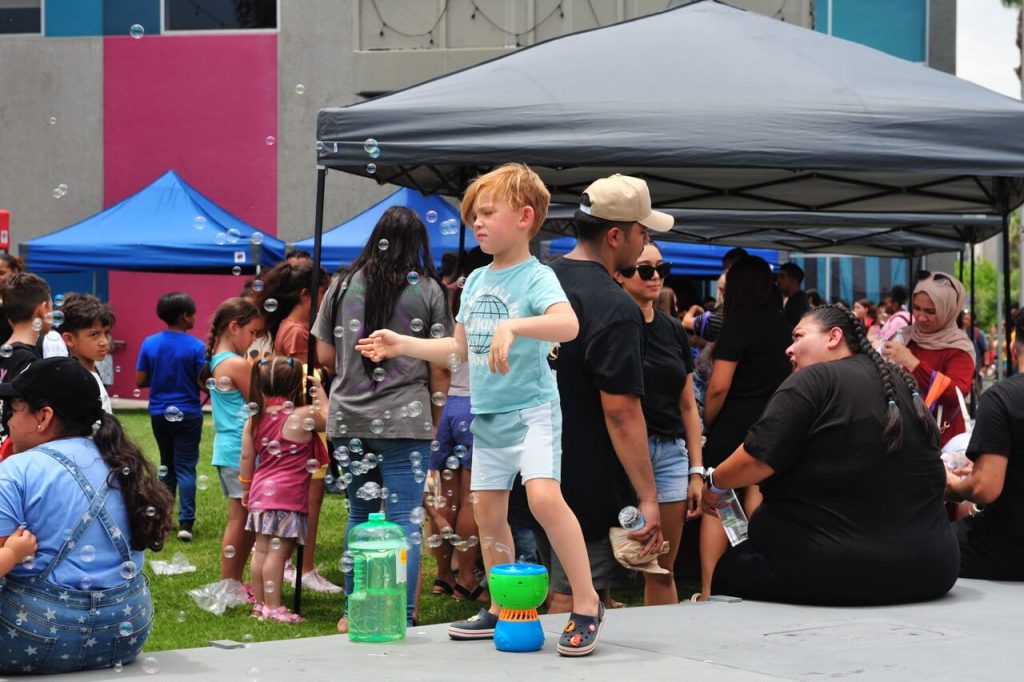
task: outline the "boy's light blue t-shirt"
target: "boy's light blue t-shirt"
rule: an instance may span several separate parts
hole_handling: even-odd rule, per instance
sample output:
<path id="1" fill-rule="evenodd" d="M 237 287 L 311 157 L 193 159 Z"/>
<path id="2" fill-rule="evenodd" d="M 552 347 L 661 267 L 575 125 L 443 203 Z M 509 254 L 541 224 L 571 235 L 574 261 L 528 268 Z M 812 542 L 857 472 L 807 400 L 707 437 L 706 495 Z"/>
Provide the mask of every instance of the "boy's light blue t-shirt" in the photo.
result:
<path id="1" fill-rule="evenodd" d="M 474 271 L 465 284 L 457 321 L 465 326 L 467 341 L 473 414 L 495 414 L 531 407 L 558 400 L 557 384 L 548 364 L 551 342 L 517 336 L 511 347 L 508 374 L 491 373 L 488 364 L 492 336 L 497 324 L 504 320 L 542 315 L 552 304 L 569 302 L 553 271 L 532 257 L 510 268 L 495 270 L 490 265 Z"/>

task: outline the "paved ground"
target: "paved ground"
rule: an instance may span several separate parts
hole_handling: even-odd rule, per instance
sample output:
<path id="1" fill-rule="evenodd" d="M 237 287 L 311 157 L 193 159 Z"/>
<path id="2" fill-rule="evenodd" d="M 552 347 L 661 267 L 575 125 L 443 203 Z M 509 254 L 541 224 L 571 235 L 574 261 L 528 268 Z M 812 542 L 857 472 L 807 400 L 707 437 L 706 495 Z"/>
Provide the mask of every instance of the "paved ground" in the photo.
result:
<path id="1" fill-rule="evenodd" d="M 365 680 L 374 682 L 428 680 L 573 680 L 630 682 L 719 680 L 726 681 L 854 679 L 858 680 L 1010 680 L 1024 678 L 1024 640 L 1021 636 L 1021 619 L 1024 612 L 1024 584 L 961 580 L 947 598 L 926 604 L 875 608 L 814 608 L 749 602 L 692 604 L 618 610 L 609 614 L 599 650 L 589 658 L 574 660 L 557 656 L 554 645 L 565 616 L 542 617 L 548 637 L 543 651 L 529 654 L 500 653 L 488 642 L 451 642 L 443 625 L 413 628 L 404 642 L 392 645 L 356 645 L 339 636 L 262 643 L 235 650 L 208 648 L 152 653 L 160 668 L 155 679 L 174 681 L 225 680 L 313 682 L 317 680 Z M 111 670 L 43 678 L 86 682 L 151 677 L 138 660 L 118 674 Z"/>

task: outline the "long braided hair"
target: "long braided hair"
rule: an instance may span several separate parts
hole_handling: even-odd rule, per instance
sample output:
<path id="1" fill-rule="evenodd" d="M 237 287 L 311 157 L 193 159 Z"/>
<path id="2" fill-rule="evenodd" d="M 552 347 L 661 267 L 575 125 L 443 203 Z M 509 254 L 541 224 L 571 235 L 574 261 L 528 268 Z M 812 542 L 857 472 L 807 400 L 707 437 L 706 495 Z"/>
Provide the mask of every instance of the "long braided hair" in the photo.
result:
<path id="1" fill-rule="evenodd" d="M 238 297 L 233 297 L 227 299 L 218 306 L 213 317 L 205 351 L 205 362 L 200 373 L 199 382 L 204 391 L 206 382 L 212 375 L 210 362 L 219 339 L 226 331 L 232 320 L 240 326 L 244 326 L 254 319 L 260 316 L 260 312 L 255 303 L 246 298 Z"/>
<path id="2" fill-rule="evenodd" d="M 853 354 L 864 354 L 871 358 L 881 381 L 887 404 L 883 434 L 887 443 L 886 454 L 893 454 L 901 449 L 903 442 L 903 419 L 897 404 L 895 381 L 903 381 L 911 393 L 915 416 L 920 424 L 930 445 L 939 448 L 940 436 L 937 425 L 927 408 L 921 396 L 915 379 L 898 365 L 887 361 L 873 348 L 861 323 L 851 311 L 839 306 L 830 304 L 811 309 L 805 316 L 811 316 L 823 329 L 838 328 L 843 332 L 844 341 Z"/>

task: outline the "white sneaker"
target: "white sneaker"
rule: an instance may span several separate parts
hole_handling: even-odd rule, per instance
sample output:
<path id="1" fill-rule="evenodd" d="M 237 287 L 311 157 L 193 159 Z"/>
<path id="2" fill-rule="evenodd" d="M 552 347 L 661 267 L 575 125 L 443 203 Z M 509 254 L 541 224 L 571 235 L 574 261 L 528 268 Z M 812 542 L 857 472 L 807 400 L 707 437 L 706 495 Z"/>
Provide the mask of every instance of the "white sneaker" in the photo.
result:
<path id="1" fill-rule="evenodd" d="M 296 570 L 290 559 L 287 559 L 285 564 L 283 576 L 284 581 L 289 584 L 294 588 L 296 584 Z M 305 580 L 304 582 L 304 588 L 305 586 Z"/>
<path id="2" fill-rule="evenodd" d="M 303 574 L 302 579 L 303 588 L 316 592 L 330 593 L 335 594 L 340 593 L 344 590 L 339 586 L 332 583 L 319 574 L 318 570 L 314 569 L 313 571 Z"/>
<path id="3" fill-rule="evenodd" d="M 178 531 L 177 537 L 179 541 L 187 542 L 191 542 L 193 538 L 192 533 L 188 530 L 182 529 Z"/>

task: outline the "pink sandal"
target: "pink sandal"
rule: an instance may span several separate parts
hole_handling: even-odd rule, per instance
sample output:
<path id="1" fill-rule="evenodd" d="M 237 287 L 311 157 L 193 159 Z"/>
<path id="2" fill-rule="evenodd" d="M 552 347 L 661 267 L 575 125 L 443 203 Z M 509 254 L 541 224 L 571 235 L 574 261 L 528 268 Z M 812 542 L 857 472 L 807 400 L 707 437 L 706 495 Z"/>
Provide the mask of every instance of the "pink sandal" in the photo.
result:
<path id="1" fill-rule="evenodd" d="M 272 609 L 264 606 L 262 610 L 262 620 L 271 620 L 291 624 L 295 624 L 305 622 L 304 618 L 290 611 L 286 606 L 282 606 Z"/>

